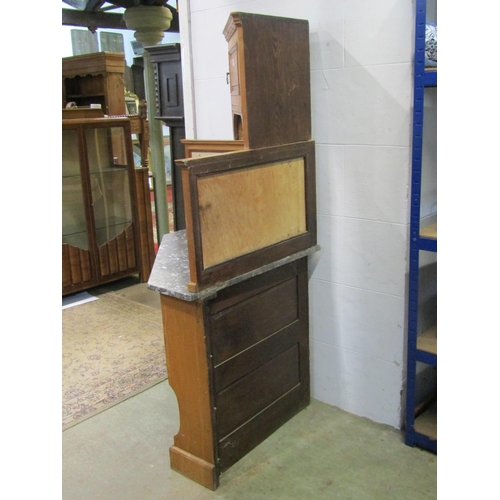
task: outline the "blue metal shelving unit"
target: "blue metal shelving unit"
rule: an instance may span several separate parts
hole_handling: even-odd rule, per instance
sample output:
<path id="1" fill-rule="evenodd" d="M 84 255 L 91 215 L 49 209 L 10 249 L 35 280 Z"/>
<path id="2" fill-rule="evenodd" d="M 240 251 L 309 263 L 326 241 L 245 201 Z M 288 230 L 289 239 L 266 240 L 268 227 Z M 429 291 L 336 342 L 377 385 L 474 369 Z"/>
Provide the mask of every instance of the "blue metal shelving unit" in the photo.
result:
<path id="1" fill-rule="evenodd" d="M 409 297 L 408 321 L 407 378 L 405 441 L 407 445 L 413 446 L 417 445 L 437 453 L 437 438 L 433 432 L 429 432 L 429 423 L 431 428 L 435 423 L 437 412 L 437 401 L 428 412 L 416 417 L 416 392 L 417 362 L 425 363 L 437 367 L 437 354 L 426 350 L 417 343 L 417 326 L 419 303 L 419 251 L 437 252 L 437 236 L 421 235 L 420 216 L 422 169 L 423 128 L 424 108 L 424 92 L 426 87 L 437 87 L 437 70 L 425 70 L 425 37 L 426 15 L 426 0 L 416 0 L 416 6 L 415 52 L 414 61 L 414 100 L 413 123 L 412 166 L 410 221 Z M 424 425 L 419 424 L 423 421 Z"/>

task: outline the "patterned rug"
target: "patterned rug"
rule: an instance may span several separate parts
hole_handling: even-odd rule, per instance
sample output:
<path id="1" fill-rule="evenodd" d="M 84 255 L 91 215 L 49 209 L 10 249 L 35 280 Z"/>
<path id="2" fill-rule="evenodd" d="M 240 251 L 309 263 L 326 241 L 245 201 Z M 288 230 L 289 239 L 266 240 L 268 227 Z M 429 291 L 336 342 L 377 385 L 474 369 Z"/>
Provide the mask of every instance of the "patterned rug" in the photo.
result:
<path id="1" fill-rule="evenodd" d="M 166 379 L 167 375 L 161 311 L 152 307 L 131 301 L 114 293 L 101 295 L 98 300 L 62 310 L 62 425 L 64 430 Z"/>

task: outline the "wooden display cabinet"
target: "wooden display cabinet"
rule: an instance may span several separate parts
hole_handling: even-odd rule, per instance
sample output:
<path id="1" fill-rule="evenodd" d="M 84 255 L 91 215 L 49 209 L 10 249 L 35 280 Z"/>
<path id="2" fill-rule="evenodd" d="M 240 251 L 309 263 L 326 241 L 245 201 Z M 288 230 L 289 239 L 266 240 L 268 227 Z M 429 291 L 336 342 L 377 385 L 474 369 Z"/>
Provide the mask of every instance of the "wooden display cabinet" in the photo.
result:
<path id="1" fill-rule="evenodd" d="M 243 140 L 246 149 L 253 149 L 310 140 L 311 136 L 310 69 L 309 56 L 309 26 L 307 20 L 294 19 L 238 12 L 230 15 L 223 32 L 228 43 L 229 65 L 229 73 L 234 139 Z"/>
<path id="2" fill-rule="evenodd" d="M 126 118 L 97 118 L 93 119 L 68 119 L 62 121 L 62 291 L 64 295 L 133 274 L 140 274 L 143 281 L 147 280 L 152 263 L 148 242 L 147 224 L 139 225 L 140 216 L 144 218 L 144 206 L 137 207 L 138 194 L 143 194 L 136 184 L 143 173 L 137 173 L 133 163 L 130 120 Z M 149 196 L 145 203 L 150 201 Z"/>
<path id="3" fill-rule="evenodd" d="M 125 57 L 123 53 L 105 52 L 100 52 L 76 56 L 62 58 L 63 98 L 63 108 L 70 102 L 75 102 L 78 107 L 91 105 L 100 103 L 105 115 L 126 115 L 124 82 L 125 62 Z"/>

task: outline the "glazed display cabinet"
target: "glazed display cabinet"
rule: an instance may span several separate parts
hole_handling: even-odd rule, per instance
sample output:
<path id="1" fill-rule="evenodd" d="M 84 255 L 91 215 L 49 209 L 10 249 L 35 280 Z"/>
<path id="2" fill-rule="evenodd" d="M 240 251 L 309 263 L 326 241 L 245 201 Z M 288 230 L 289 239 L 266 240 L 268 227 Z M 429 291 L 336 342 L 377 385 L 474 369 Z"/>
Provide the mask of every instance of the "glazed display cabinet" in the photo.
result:
<path id="1" fill-rule="evenodd" d="M 141 272 L 140 241 L 137 226 L 137 207 L 134 202 L 135 175 L 131 140 L 130 121 L 122 118 L 62 120 L 62 294 L 64 295 L 127 276 Z"/>

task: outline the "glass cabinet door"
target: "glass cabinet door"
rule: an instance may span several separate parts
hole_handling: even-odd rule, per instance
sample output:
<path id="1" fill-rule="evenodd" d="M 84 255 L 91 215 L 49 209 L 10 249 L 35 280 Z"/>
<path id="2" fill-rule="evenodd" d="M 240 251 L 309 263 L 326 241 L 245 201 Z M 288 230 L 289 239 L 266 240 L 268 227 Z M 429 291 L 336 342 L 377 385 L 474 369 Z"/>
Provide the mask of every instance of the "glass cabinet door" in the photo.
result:
<path id="1" fill-rule="evenodd" d="M 131 226 L 133 221 L 132 212 L 132 204 L 129 181 L 129 174 L 127 164 L 124 129 L 120 127 L 98 128 L 86 128 L 85 133 L 90 179 L 90 188 L 96 232 L 97 243 L 99 247 L 114 239 L 125 231 L 127 227 Z"/>
<path id="2" fill-rule="evenodd" d="M 86 214 L 79 159 L 78 150 L 77 130 L 62 130 L 62 242 L 77 248 L 84 250 L 89 250 L 89 242 L 86 221 Z"/>

